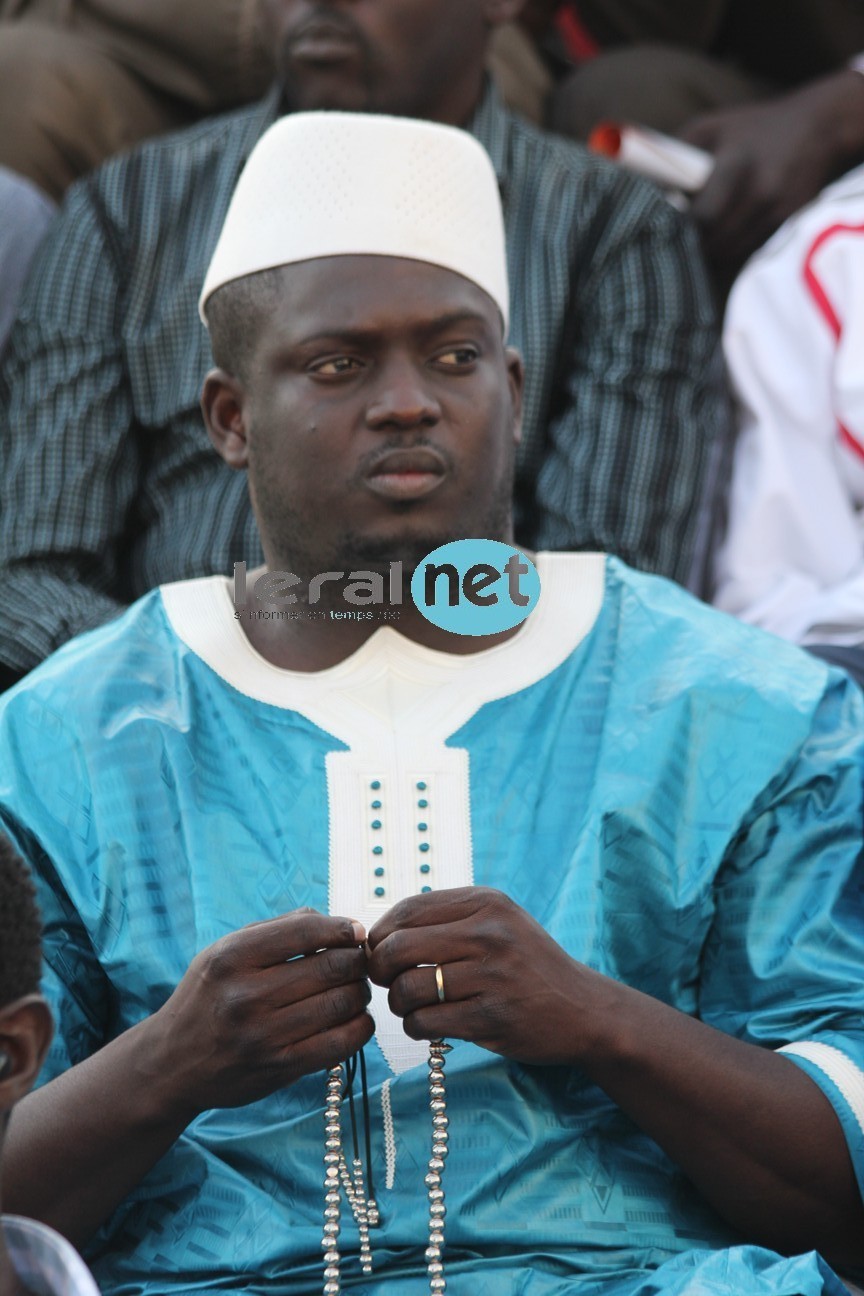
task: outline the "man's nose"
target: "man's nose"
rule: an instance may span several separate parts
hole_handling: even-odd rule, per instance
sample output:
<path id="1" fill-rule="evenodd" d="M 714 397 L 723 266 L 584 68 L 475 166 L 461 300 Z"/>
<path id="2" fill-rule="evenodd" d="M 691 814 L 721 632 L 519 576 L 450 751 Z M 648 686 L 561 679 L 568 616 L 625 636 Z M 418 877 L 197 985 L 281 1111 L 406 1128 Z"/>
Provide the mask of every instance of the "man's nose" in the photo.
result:
<path id="1" fill-rule="evenodd" d="M 432 391 L 429 375 L 421 368 L 407 360 L 389 362 L 382 370 L 374 391 L 371 395 L 366 414 L 367 425 L 374 430 L 386 430 L 390 428 L 408 429 L 419 426 L 433 426 L 441 417 L 440 404 Z"/>

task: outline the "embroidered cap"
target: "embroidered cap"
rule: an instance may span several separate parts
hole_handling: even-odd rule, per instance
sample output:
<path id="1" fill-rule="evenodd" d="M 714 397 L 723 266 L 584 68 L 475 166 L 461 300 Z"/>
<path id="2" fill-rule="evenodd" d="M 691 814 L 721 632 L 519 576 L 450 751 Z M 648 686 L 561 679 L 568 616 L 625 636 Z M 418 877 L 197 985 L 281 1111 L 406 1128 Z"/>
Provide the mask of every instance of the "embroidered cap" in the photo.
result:
<path id="1" fill-rule="evenodd" d="M 503 221 L 495 171 L 487 153 L 471 135 L 457 128 L 405 118 L 328 111 L 288 114 L 272 125 L 256 144 L 238 181 L 205 280 L 198 308 L 205 325 L 208 298 L 222 285 L 259 271 L 321 257 L 366 254 L 412 259 L 444 267 L 474 282 L 497 303 L 506 333 L 508 322 L 508 291 Z"/>

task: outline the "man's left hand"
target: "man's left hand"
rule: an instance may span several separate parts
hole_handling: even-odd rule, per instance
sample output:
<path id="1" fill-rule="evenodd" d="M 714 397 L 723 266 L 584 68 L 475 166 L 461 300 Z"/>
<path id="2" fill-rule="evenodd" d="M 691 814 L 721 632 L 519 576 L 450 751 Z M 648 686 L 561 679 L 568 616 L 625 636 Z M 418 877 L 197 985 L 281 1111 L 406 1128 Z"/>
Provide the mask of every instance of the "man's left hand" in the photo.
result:
<path id="1" fill-rule="evenodd" d="M 834 1264 L 861 1265 L 862 1204 L 840 1122 L 819 1086 L 787 1056 L 722 1033 L 671 1006 L 590 969 L 570 957 L 526 912 L 498 890 L 460 888 L 415 896 L 396 905 L 369 931 L 367 972 L 373 981 L 390 988 L 389 1003 L 413 1039 L 463 1038 L 515 1061 L 531 1064 L 576 1065 L 680 1167 L 719 1214 L 747 1239 L 788 1254 L 819 1248 Z M 438 1001 L 435 967 L 441 968 L 445 1002 Z"/>
<path id="2" fill-rule="evenodd" d="M 416 1040 L 447 1037 L 468 1040 L 513 1060 L 536 1064 L 571 1064 L 587 1045 L 591 1016 L 584 999 L 594 1000 L 600 977 L 570 957 L 533 918 L 500 891 L 469 886 L 412 897 L 394 906 L 370 931 L 368 975 L 375 983 L 388 987 L 391 1011 L 404 1019 L 405 1032 Z M 440 966 L 445 1002 L 439 1002 L 435 965 Z"/>

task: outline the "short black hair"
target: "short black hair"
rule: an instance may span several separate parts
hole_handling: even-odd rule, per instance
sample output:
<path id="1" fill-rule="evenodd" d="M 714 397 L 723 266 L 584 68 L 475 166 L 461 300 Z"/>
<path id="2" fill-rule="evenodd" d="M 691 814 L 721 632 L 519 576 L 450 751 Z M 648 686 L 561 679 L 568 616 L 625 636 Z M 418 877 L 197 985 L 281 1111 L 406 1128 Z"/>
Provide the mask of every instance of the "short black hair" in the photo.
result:
<path id="1" fill-rule="evenodd" d="M 222 285 L 209 298 L 206 304 L 206 313 L 214 359 L 218 367 L 242 381 L 247 377 L 251 357 L 258 334 L 262 311 L 278 296 L 282 266 L 250 274 Z"/>
<path id="2" fill-rule="evenodd" d="M 34 887 L 27 867 L 4 832 L 0 831 L 0 1009 L 22 996 L 39 992 L 41 969 L 41 942 L 42 924 Z"/>

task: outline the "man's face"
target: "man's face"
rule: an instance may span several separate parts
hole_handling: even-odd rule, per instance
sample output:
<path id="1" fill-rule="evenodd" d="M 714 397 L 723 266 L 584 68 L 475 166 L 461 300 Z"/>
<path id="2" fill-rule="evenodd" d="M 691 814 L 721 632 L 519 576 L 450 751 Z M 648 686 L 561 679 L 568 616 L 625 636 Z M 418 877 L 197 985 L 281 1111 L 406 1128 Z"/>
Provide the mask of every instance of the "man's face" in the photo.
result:
<path id="1" fill-rule="evenodd" d="M 286 108 L 293 110 L 331 109 L 378 112 L 461 124 L 472 111 L 480 90 L 485 49 L 489 33 L 488 0 L 261 0 L 265 39 L 274 50 Z"/>
<path id="2" fill-rule="evenodd" d="M 280 293 L 262 312 L 244 383 L 237 391 L 233 466 L 248 467 L 251 495 L 269 565 L 302 575 L 403 561 L 409 569 L 439 544 L 466 536 L 510 540 L 513 457 L 518 434 L 522 371 L 518 354 L 504 349 L 497 306 L 480 288 L 451 271 L 413 261 L 387 257 L 355 256 L 319 259 L 280 270 Z"/>

